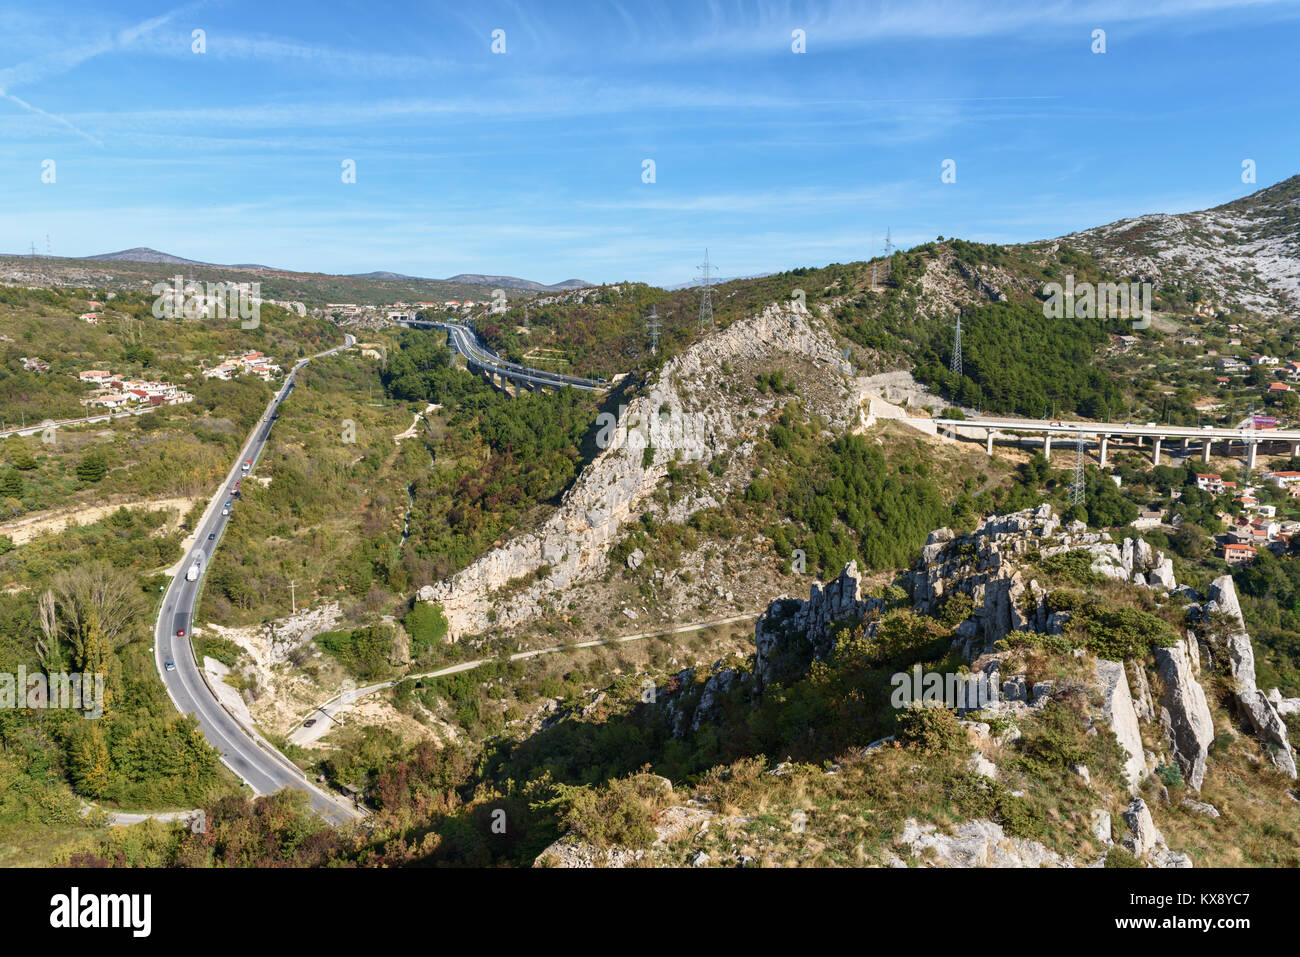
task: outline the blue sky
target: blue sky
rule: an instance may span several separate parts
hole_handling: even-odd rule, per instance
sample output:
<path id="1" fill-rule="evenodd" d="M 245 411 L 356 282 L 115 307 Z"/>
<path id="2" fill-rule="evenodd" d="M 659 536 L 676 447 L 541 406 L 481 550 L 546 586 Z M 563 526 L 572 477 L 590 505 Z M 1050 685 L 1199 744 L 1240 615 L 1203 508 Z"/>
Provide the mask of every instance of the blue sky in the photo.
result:
<path id="1" fill-rule="evenodd" d="M 804 3 L 535 3 L 234 2 L 0 5 L 0 253 L 44 249 L 47 233 L 55 255 L 88 255 L 142 244 L 208 262 L 249 262 L 325 272 L 394 271 L 435 278 L 467 271 L 513 274 L 541 281 L 689 281 L 706 245 L 724 277 L 866 258 L 880 250 L 887 226 L 904 247 L 943 235 L 998 243 L 1044 238 L 1147 211 L 1178 212 L 1215 205 L 1300 172 L 1300 2 L 1209 0 Z M 1257 185 L 1240 181 L 1245 158 L 1256 160 Z M 343 160 L 356 161 L 356 183 L 341 182 Z M 956 183 L 940 182 L 945 159 L 956 162 Z M 505 54 L 491 53 L 493 30 L 505 31 Z M 206 53 L 192 52 L 194 29 L 206 31 Z M 807 53 L 791 52 L 795 29 L 805 31 Z M 1091 52 L 1095 29 L 1105 30 L 1106 53 Z M 641 182 L 644 159 L 655 160 L 655 183 Z M 55 183 L 40 181 L 45 159 L 55 160 Z"/>

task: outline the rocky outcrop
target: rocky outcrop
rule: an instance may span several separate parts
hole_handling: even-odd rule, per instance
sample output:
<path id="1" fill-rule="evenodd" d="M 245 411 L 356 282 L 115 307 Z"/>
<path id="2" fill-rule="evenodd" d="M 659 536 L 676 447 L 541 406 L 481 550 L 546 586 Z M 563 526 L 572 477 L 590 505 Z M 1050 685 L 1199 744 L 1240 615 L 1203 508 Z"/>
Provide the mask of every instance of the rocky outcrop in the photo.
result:
<path id="1" fill-rule="evenodd" d="M 1011 631 L 1025 630 L 1056 634 L 1064 629 L 1069 612 L 1053 612 L 1047 607 L 1046 592 L 1019 569 L 1032 551 L 1043 557 L 1081 550 L 1092 556 L 1091 571 L 1116 579 L 1171 590 L 1176 588 L 1171 561 L 1144 541 L 1127 539 L 1118 547 L 1105 532 L 1090 532 L 1078 521 L 1064 526 L 1048 504 L 1040 507 L 985 519 L 972 534 L 959 537 L 946 527 L 931 533 L 913 576 L 913 601 L 919 612 L 937 612 L 946 596 L 955 592 L 967 594 L 975 601 L 973 620 L 966 629 L 964 654 L 972 658 L 987 652 Z"/>
<path id="2" fill-rule="evenodd" d="M 1124 663 L 1099 659 L 1096 666 L 1098 687 L 1103 699 L 1102 712 L 1127 756 L 1124 766 L 1125 775 L 1131 791 L 1135 790 L 1147 771 L 1137 715 L 1126 677 Z"/>
<path id="3" fill-rule="evenodd" d="M 1171 851 L 1166 845 L 1164 837 L 1155 825 L 1146 802 L 1138 796 L 1132 800 L 1128 809 L 1122 814 L 1128 833 L 1123 845 L 1137 857 L 1149 861 L 1153 866 L 1171 868 L 1192 868 L 1192 860 L 1186 855 Z"/>
<path id="4" fill-rule="evenodd" d="M 965 652 L 969 658 L 988 651 L 1010 631 L 1046 627 L 1047 613 L 1040 589 L 1034 592 L 1018 570 L 1014 559 L 1056 532 L 1060 522 L 1047 504 L 1039 508 L 985 519 L 971 535 L 958 538 L 948 528 L 931 532 L 913 577 L 913 603 L 918 611 L 929 614 L 938 611 L 947 596 L 957 593 L 969 595 L 975 604 L 971 622 L 964 630 L 967 637 Z"/>
<path id="5" fill-rule="evenodd" d="M 537 531 L 521 535 L 482 556 L 448 580 L 420 588 L 418 599 L 441 603 L 449 625 L 449 639 L 522 623 L 540 614 L 544 601 L 576 582 L 601 573 L 607 565 L 607 553 L 628 521 L 639 517 L 678 452 L 702 464 L 735 445 L 754 441 L 765 427 L 762 418 L 734 415 L 714 401 L 729 377 L 723 364 L 756 361 L 789 360 L 792 353 L 828 369 L 839 369 L 840 355 L 833 338 L 800 307 L 784 303 L 769 307 L 714 334 L 667 362 L 652 385 L 626 405 L 617 428 L 610 428 L 610 442 L 580 474 L 555 511 Z M 846 390 L 808 400 L 835 429 L 847 429 L 856 421 L 858 409 Z M 758 396 L 750 407 L 764 412 L 775 406 L 780 397 Z M 547 577 L 518 588 L 520 581 L 544 566 L 550 567 Z M 514 582 L 517 588 L 506 602 L 493 593 Z M 653 451 L 649 466 L 642 464 L 647 443 Z"/>
<path id="6" fill-rule="evenodd" d="M 1154 706 L 1150 688 L 1145 669 L 1140 661 L 1128 661 L 1126 665 L 1130 681 L 1130 688 L 1137 717 L 1141 721 L 1150 722 L 1155 720 Z"/>
<path id="7" fill-rule="evenodd" d="M 1072 863 L 1038 842 L 1009 837 L 997 823 L 987 820 L 977 820 L 957 825 L 951 834 L 938 833 L 937 826 L 919 823 L 914 819 L 907 819 L 897 842 L 924 865 L 934 867 L 1001 867 L 1006 868 L 1073 867 Z"/>
<path id="8" fill-rule="evenodd" d="M 1273 687 L 1267 695 L 1268 700 L 1273 706 L 1279 715 L 1285 716 L 1291 714 L 1300 714 L 1300 697 L 1292 698 L 1283 698 L 1279 689 Z"/>
<path id="9" fill-rule="evenodd" d="M 691 731 L 698 730 L 702 722 L 716 720 L 716 711 L 719 705 L 719 699 L 733 687 L 741 674 L 736 668 L 717 668 L 706 682 L 699 699 L 691 724 Z"/>
<path id="10" fill-rule="evenodd" d="M 1260 739 L 1278 771 L 1293 779 L 1297 777 L 1295 755 L 1289 742 L 1285 723 L 1273 703 L 1256 685 L 1255 662 L 1252 644 L 1247 632 L 1232 578 L 1226 575 L 1214 580 L 1209 589 L 1209 600 L 1204 609 L 1212 624 L 1217 617 L 1227 623 L 1226 646 L 1238 710 Z"/>
<path id="11" fill-rule="evenodd" d="M 1195 638 L 1190 636 L 1169 647 L 1157 647 L 1154 653 L 1162 686 L 1160 698 L 1160 719 L 1168 740 L 1170 749 L 1178 763 L 1188 787 L 1199 792 L 1203 782 L 1209 748 L 1214 738 L 1214 725 L 1205 694 L 1197 679 L 1199 660 Z"/>
<path id="12" fill-rule="evenodd" d="M 1111 543 L 1100 543 L 1090 549 L 1094 556 L 1092 570 L 1114 579 L 1171 591 L 1177 588 L 1172 560 L 1159 551 L 1154 549 L 1144 540 L 1125 538 L 1118 548 Z"/>
<path id="13" fill-rule="evenodd" d="M 867 617 L 883 608 L 884 600 L 864 595 L 861 578 L 856 561 L 850 561 L 839 576 L 826 584 L 812 583 L 808 600 L 778 599 L 760 616 L 755 626 L 756 670 L 761 681 L 765 683 L 774 679 L 782 659 L 787 656 L 799 661 L 823 657 L 830 652 L 830 637 L 834 625 L 842 620 Z M 789 648 L 791 641 L 797 642 L 802 648 Z"/>

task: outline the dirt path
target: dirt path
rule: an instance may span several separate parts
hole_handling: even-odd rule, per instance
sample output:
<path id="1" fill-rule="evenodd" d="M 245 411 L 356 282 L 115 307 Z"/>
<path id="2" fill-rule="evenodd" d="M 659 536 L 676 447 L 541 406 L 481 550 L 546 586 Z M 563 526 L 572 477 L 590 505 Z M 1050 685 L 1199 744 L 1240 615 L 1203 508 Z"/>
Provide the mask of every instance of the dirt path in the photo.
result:
<path id="1" fill-rule="evenodd" d="M 481 658 L 443 667 L 433 671 L 411 674 L 342 692 L 299 718 L 289 736 L 289 741 L 299 746 L 309 746 L 327 733 L 336 725 L 338 716 L 357 704 L 359 700 L 403 681 L 439 677 L 472 670 L 499 659 Z M 719 619 L 690 623 L 663 630 L 650 631 L 610 638 L 594 639 L 511 654 L 507 660 L 521 661 L 572 650 L 597 647 L 699 631 L 711 627 L 756 620 L 756 614 L 741 614 Z M 311 728 L 304 727 L 304 722 L 311 717 L 317 719 Z"/>
<path id="2" fill-rule="evenodd" d="M 178 519 L 183 518 L 199 499 L 184 497 L 176 497 L 141 501 L 129 501 L 103 505 L 92 505 L 69 509 L 58 509 L 34 514 L 13 522 L 0 524 L 0 535 L 7 536 L 12 539 L 15 545 L 21 545 L 43 535 L 60 533 L 70 527 L 92 524 L 101 520 L 123 507 L 133 510 L 162 511 L 173 509 L 179 510 Z"/>

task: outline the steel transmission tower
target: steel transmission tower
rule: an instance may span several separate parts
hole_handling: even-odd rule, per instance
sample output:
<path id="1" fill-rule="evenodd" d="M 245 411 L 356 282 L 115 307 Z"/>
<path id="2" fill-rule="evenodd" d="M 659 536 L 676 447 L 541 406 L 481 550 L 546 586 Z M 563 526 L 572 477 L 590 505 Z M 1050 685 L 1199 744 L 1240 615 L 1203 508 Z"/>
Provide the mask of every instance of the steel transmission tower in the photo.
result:
<path id="1" fill-rule="evenodd" d="M 650 315 L 646 317 L 645 322 L 650 341 L 650 353 L 652 356 L 657 354 L 658 341 L 662 324 L 657 314 L 657 309 L 652 304 L 652 310 Z"/>
<path id="2" fill-rule="evenodd" d="M 1074 473 L 1071 489 L 1071 504 L 1082 505 L 1085 500 L 1085 462 L 1084 439 L 1081 432 L 1076 437 L 1076 451 Z"/>
<path id="3" fill-rule="evenodd" d="M 704 263 L 698 267 L 702 273 L 703 283 L 702 296 L 699 317 L 699 331 L 702 336 L 713 329 L 713 319 L 710 282 L 711 276 L 711 267 L 708 256 L 708 251 L 706 247 L 706 255 Z"/>
<path id="4" fill-rule="evenodd" d="M 887 231 L 884 250 L 886 270 L 885 271 L 887 280 L 892 276 L 892 256 L 894 248 L 892 242 L 890 229 L 887 226 Z"/>
<path id="5" fill-rule="evenodd" d="M 1251 454 L 1254 446 L 1253 435 L 1256 424 L 1255 419 L 1255 406 L 1252 402 L 1249 417 L 1246 427 L 1247 435 L 1244 447 L 1243 463 L 1245 467 L 1241 485 L 1249 485 L 1251 478 Z"/>
<path id="6" fill-rule="evenodd" d="M 961 377 L 963 373 L 962 366 L 962 355 L 961 351 L 962 345 L 961 315 L 959 311 L 956 322 L 954 333 L 953 349 L 950 364 L 950 370 L 956 377 Z"/>

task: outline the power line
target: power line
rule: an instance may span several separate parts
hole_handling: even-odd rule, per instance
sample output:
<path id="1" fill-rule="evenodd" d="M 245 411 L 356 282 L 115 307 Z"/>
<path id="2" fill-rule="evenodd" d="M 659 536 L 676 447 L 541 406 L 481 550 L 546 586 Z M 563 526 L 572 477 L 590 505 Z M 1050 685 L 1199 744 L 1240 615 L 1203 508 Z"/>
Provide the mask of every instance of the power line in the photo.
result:
<path id="1" fill-rule="evenodd" d="M 1076 451 L 1074 473 L 1071 489 L 1071 501 L 1073 505 L 1083 505 L 1085 500 L 1085 463 L 1084 440 L 1082 433 L 1077 433 L 1076 438 Z"/>
<path id="2" fill-rule="evenodd" d="M 650 315 L 646 317 L 645 324 L 650 340 L 650 354 L 653 355 L 657 354 L 658 342 L 662 324 L 658 316 L 656 307 L 652 305 L 652 310 Z"/>
<path id="3" fill-rule="evenodd" d="M 703 283 L 702 296 L 699 317 L 699 332 L 701 336 L 712 330 L 714 322 L 712 309 L 710 281 L 711 277 L 711 265 L 709 261 L 707 247 L 704 263 L 697 267 L 702 271 Z"/>
<path id="4" fill-rule="evenodd" d="M 950 370 L 956 377 L 962 377 L 962 340 L 961 315 L 959 311 L 957 316 L 954 334 L 953 349 L 950 364 Z"/>

